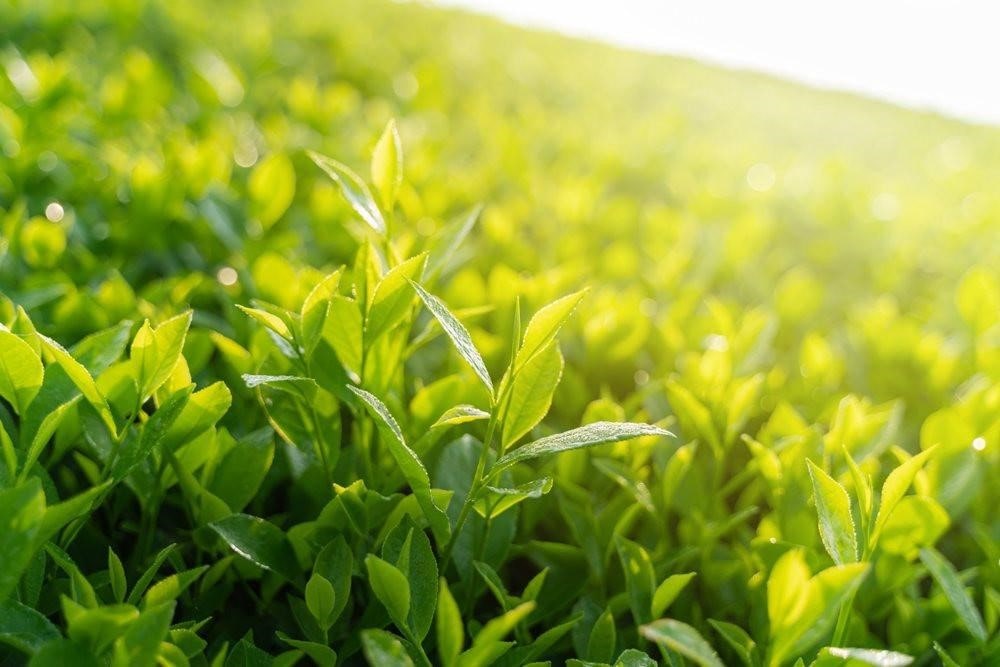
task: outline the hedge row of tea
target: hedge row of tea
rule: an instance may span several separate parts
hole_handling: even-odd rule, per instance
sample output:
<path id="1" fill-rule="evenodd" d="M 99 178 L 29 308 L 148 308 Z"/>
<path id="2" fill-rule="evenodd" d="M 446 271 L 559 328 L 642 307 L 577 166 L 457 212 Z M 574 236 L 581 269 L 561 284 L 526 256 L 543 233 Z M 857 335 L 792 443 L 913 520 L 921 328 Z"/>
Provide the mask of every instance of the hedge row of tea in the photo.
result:
<path id="1" fill-rule="evenodd" d="M 1000 132 L 766 79 L 519 30 L 468 15 L 370 0 L 213 3 L 38 0 L 0 4 L 0 665 L 527 665 L 1000 665 L 1000 192 Z"/>

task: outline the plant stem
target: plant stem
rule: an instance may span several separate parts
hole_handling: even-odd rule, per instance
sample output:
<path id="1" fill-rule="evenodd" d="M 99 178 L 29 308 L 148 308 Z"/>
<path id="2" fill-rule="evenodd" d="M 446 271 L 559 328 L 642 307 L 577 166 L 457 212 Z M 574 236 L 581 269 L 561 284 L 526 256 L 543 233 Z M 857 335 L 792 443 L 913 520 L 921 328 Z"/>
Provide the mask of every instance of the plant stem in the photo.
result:
<path id="1" fill-rule="evenodd" d="M 442 553 L 440 571 L 444 571 L 449 563 L 453 550 L 471 510 L 476 496 L 485 482 L 483 477 L 498 419 L 498 413 L 495 402 L 487 429 L 486 437 L 482 447 L 469 491 L 465 498 L 451 536 Z"/>

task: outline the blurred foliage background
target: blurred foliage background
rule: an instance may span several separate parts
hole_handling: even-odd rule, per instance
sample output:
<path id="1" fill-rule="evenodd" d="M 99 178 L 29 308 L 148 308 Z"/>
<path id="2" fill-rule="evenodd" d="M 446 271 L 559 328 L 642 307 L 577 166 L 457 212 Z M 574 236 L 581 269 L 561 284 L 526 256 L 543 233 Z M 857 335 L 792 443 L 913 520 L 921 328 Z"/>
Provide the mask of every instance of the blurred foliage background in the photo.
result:
<path id="1" fill-rule="evenodd" d="M 264 1 L 2 0 L 0 12 L 0 320 L 10 321 L 15 303 L 28 307 L 37 328 L 69 345 L 94 329 L 192 304 L 197 312 L 185 355 L 198 382 L 216 379 L 208 328 L 239 339 L 249 326 L 232 306 L 256 298 L 294 309 L 315 277 L 355 257 L 357 220 L 334 186 L 305 156 L 305 148 L 340 157 L 361 173 L 385 122 L 396 117 L 407 157 L 395 236 L 403 257 L 480 203 L 485 207 L 460 267 L 446 281 L 440 295 L 455 308 L 494 306 L 474 321 L 472 334 L 494 372 L 505 363 L 516 297 L 530 310 L 583 285 L 594 288 L 563 337 L 567 365 L 550 417 L 552 424 L 577 425 L 588 410 L 668 412 L 681 385 L 720 418 L 743 388 L 754 397 L 731 434 L 755 432 L 786 405 L 850 443 L 894 423 L 890 439 L 869 444 L 876 455 L 895 443 L 911 451 L 942 442 L 955 454 L 939 466 L 940 499 L 957 524 L 973 521 L 995 541 L 1000 535 L 995 512 L 1000 410 L 1000 130 L 670 57 L 645 55 L 508 26 L 472 15 L 380 0 Z M 796 526 L 762 522 L 757 532 L 815 544 L 815 517 L 804 515 Z M 971 535 L 957 530 L 946 551 L 960 568 L 982 560 Z M 585 474 L 567 465 L 561 474 L 581 482 Z M 973 438 L 984 438 L 985 454 L 969 449 Z M 421 363 L 450 364 L 443 354 Z"/>

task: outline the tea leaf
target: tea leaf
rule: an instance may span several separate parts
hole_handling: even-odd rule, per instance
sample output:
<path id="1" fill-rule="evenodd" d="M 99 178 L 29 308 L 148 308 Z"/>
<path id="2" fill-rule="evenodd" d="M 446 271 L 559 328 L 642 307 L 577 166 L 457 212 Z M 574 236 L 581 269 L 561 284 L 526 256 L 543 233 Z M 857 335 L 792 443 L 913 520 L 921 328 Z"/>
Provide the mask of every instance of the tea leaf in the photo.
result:
<path id="1" fill-rule="evenodd" d="M 699 632 L 689 625 L 673 619 L 662 619 L 640 627 L 641 635 L 651 641 L 680 653 L 702 667 L 724 667 L 718 655 L 709 643 L 703 638 Z"/>
<path id="2" fill-rule="evenodd" d="M 26 653 L 32 654 L 37 652 L 47 643 L 61 638 L 61 634 L 56 626 L 51 623 L 46 617 L 34 609 L 12 599 L 0 601 L 0 643 L 5 643 Z"/>
<path id="3" fill-rule="evenodd" d="M 850 500 L 845 488 L 821 469 L 807 459 L 808 470 L 812 481 L 816 506 L 819 517 L 819 530 L 825 548 L 835 563 L 840 564 L 856 562 L 858 558 L 858 548 Z"/>
<path id="4" fill-rule="evenodd" d="M 386 631 L 375 629 L 361 631 L 361 640 L 365 656 L 369 664 L 388 667 L 412 667 L 413 663 L 399 639 Z"/>
<path id="5" fill-rule="evenodd" d="M 366 185 L 355 173 L 346 166 L 330 158 L 311 151 L 306 151 L 310 158 L 318 166 L 338 185 L 343 196 L 363 221 L 379 234 L 384 234 L 386 230 L 385 222 Z"/>
<path id="6" fill-rule="evenodd" d="M 693 572 L 689 573 L 672 575 L 666 578 L 656 589 L 652 598 L 651 611 L 653 617 L 661 616 L 696 575 L 696 573 Z"/>
<path id="7" fill-rule="evenodd" d="M 620 536 L 616 536 L 615 543 L 625 578 L 626 590 L 633 617 L 637 625 L 651 621 L 654 596 L 655 576 L 652 562 L 648 553 L 642 546 Z"/>
<path id="8" fill-rule="evenodd" d="M 410 586 L 405 574 L 396 567 L 374 555 L 369 554 L 364 561 L 369 578 L 369 582 L 376 597 L 385 607 L 396 626 L 404 630 L 408 629 L 407 618 L 410 611 Z"/>
<path id="9" fill-rule="evenodd" d="M 78 362 L 60 345 L 51 339 L 39 334 L 43 347 L 51 354 L 57 364 L 89 403 L 95 408 L 112 437 L 117 437 L 118 433 L 115 422 L 107 402 L 88 371 Z"/>
<path id="10" fill-rule="evenodd" d="M 17 414 L 24 415 L 28 406 L 37 394 L 42 384 L 43 370 L 41 360 L 32 348 L 18 336 L 8 331 L 0 330 L 0 396 L 8 400 Z"/>
<path id="11" fill-rule="evenodd" d="M 262 568 L 273 571 L 290 580 L 299 578 L 299 569 L 294 552 L 285 535 L 279 528 L 264 519 L 244 514 L 235 514 L 209 524 L 210 528 L 224 540 L 234 552 Z"/>
<path id="12" fill-rule="evenodd" d="M 616 631 L 614 618 L 609 609 L 605 610 L 598 619 L 591 630 L 587 651 L 588 660 L 601 663 L 610 663 L 615 654 L 616 638 Z"/>
<path id="13" fill-rule="evenodd" d="M 648 436 L 673 436 L 670 432 L 653 425 L 623 422 L 596 422 L 559 434 L 545 437 L 518 448 L 500 458 L 490 471 L 493 475 L 519 462 L 539 457 L 597 445 Z"/>
<path id="14" fill-rule="evenodd" d="M 550 345 L 561 328 L 586 294 L 588 290 L 581 291 L 565 296 L 547 305 L 538 311 L 530 320 L 525 331 L 520 348 L 518 350 L 512 366 L 515 376 L 527 364 Z"/>
<path id="15" fill-rule="evenodd" d="M 181 414 L 188 401 L 192 391 L 192 386 L 186 389 L 175 393 L 153 413 L 143 426 L 137 439 L 133 443 L 127 440 L 111 470 L 112 477 L 119 481 L 125 478 L 133 468 L 149 457 L 163 439 L 169 429 Z"/>
<path id="16" fill-rule="evenodd" d="M 460 354 L 473 369 L 477 376 L 483 383 L 492 396 L 493 392 L 493 385 L 484 361 L 473 343 L 467 330 L 451 313 L 442 301 L 427 292 L 418 284 L 412 281 L 410 283 L 428 309 L 436 319 L 453 343 Z"/>
<path id="17" fill-rule="evenodd" d="M 441 578 L 439 584 L 439 594 L 436 609 L 435 625 L 438 650 L 442 663 L 446 667 L 452 666 L 463 648 L 464 637 L 463 624 L 459 609 L 449 589 L 446 579 Z"/>
<path id="18" fill-rule="evenodd" d="M 501 442 L 504 450 L 516 442 L 542 420 L 549 410 L 555 390 L 561 378 L 563 367 L 563 358 L 557 344 L 552 343 L 524 365 L 515 377 L 510 390 L 510 397 L 504 418 Z"/>
<path id="19" fill-rule="evenodd" d="M 981 616 L 972 599 L 966 591 L 960 580 L 956 571 L 948 560 L 932 547 L 920 548 L 920 559 L 941 588 L 952 607 L 968 631 L 981 642 L 985 642 L 988 635 Z"/>
<path id="20" fill-rule="evenodd" d="M 368 310 L 365 320 L 365 337 L 369 343 L 399 324 L 411 310 L 412 300 L 408 282 L 420 278 L 426 264 L 426 254 L 421 254 L 409 259 L 390 270 L 376 285 L 372 298 L 368 305 Z"/>
<path id="21" fill-rule="evenodd" d="M 393 457 L 416 496 L 425 517 L 430 525 L 439 544 L 443 544 L 447 542 L 451 529 L 447 516 L 434 502 L 431 496 L 429 476 L 418 456 L 406 444 L 401 429 L 388 409 L 376 396 L 362 389 L 350 385 L 349 389 L 360 398 L 379 424 L 379 428 Z"/>
<path id="22" fill-rule="evenodd" d="M 902 498 L 912 483 L 916 475 L 933 453 L 936 447 L 932 447 L 910 458 L 892 471 L 886 479 L 883 485 L 880 498 L 878 511 L 872 529 L 871 543 L 876 544 L 880 533 L 895 507 Z"/>
<path id="23" fill-rule="evenodd" d="M 392 209 L 395 203 L 397 193 L 403 177 L 402 147 L 395 121 L 390 119 L 379 139 L 374 150 L 371 163 L 371 178 L 374 185 L 379 194 L 384 209 L 388 211 Z"/>
<path id="24" fill-rule="evenodd" d="M 33 478 L 16 488 L 0 489 L 0 563 L 4 563 L 0 570 L 0 601 L 5 600 L 17 584 L 23 572 L 27 568 L 34 553 L 35 537 L 40 529 L 45 510 L 45 499 L 38 478 Z"/>

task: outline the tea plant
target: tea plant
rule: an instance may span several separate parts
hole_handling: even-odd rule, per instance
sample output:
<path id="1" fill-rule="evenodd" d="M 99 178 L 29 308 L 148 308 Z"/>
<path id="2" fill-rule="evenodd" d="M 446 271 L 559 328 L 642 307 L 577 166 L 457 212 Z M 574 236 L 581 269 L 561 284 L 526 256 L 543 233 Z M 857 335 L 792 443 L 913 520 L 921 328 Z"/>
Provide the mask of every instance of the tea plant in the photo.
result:
<path id="1" fill-rule="evenodd" d="M 1000 662 L 1000 526 L 995 508 L 1000 467 L 1000 289 L 995 221 L 996 132 L 770 83 L 782 104 L 762 95 L 760 79 L 509 28 L 474 17 L 393 2 L 296 2 L 241 6 L 85 1 L 0 5 L 0 505 L 0 665 L 655 665 L 992 665 Z M 888 150 L 882 132 L 881 113 L 911 138 Z M 777 173 L 772 192 L 747 177 L 747 168 Z M 364 177 L 326 153 L 354 162 L 369 153 Z M 694 89 L 721 92 L 734 103 L 709 102 Z"/>

